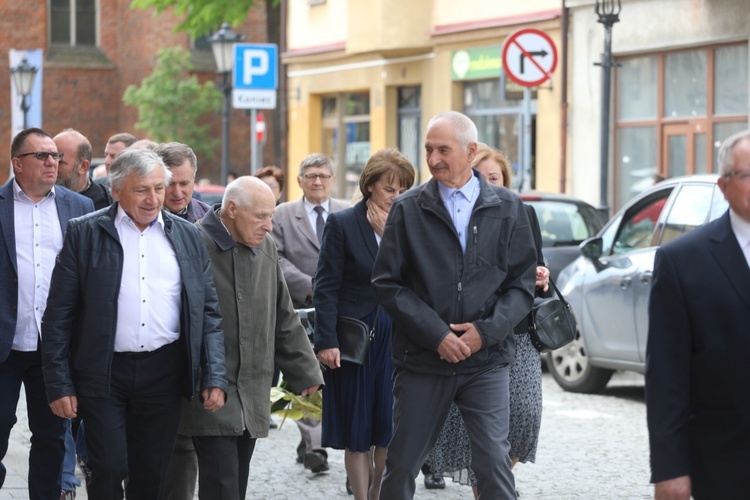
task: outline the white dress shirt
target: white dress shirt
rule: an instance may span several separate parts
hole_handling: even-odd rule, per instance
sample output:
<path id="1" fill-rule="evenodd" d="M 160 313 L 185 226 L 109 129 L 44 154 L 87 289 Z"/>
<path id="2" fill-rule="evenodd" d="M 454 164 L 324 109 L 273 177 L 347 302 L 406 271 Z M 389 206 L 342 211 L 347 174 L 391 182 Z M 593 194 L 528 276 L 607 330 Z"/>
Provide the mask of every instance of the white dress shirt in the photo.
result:
<path id="1" fill-rule="evenodd" d="M 744 254 L 746 260 L 750 267 L 750 222 L 749 222 L 742 218 L 732 210 L 730 210 L 730 223 L 736 238 Z"/>
<path id="2" fill-rule="evenodd" d="M 14 223 L 18 284 L 17 322 L 12 345 L 12 350 L 25 351 L 36 351 L 41 330 L 41 320 L 45 310 L 51 277 L 57 255 L 62 248 L 63 238 L 56 204 L 54 186 L 47 195 L 38 202 L 31 201 L 13 178 L 14 212 Z"/>
<path id="3" fill-rule="evenodd" d="M 115 352 L 136 352 L 153 351 L 178 339 L 180 331 L 180 315 L 182 279 L 175 252 L 164 232 L 164 223 L 161 212 L 151 225 L 141 232 L 119 205 L 115 223 L 124 254 L 121 282 L 118 296 L 115 347 Z"/>

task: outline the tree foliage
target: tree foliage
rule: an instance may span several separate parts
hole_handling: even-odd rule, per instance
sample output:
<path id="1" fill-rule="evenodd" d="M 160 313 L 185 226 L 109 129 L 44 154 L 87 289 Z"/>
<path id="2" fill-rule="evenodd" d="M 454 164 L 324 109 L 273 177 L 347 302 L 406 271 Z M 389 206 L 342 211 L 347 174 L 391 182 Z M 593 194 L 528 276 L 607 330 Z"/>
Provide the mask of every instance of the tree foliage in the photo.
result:
<path id="1" fill-rule="evenodd" d="M 189 53 L 181 47 L 174 47 L 160 50 L 157 54 L 157 61 L 152 73 L 143 79 L 140 86 L 130 85 L 123 94 L 123 103 L 138 108 L 138 120 L 135 127 L 145 132 L 149 138 L 157 142 L 177 141 L 190 145 L 195 152 L 209 156 L 215 153 L 220 141 L 210 136 L 204 119 L 208 113 L 219 112 L 222 100 L 222 94 L 211 82 L 199 83 L 197 77 L 189 74 L 192 67 Z"/>
<path id="2" fill-rule="evenodd" d="M 250 9 L 255 5 L 260 3 L 264 0 L 134 0 L 130 6 L 143 9 L 151 7 L 156 8 L 156 15 L 172 6 L 177 14 L 185 16 L 184 20 L 177 25 L 176 29 L 197 37 L 218 29 L 223 22 L 227 22 L 236 27 L 244 21 Z M 274 4 L 279 0 L 273 0 Z"/>

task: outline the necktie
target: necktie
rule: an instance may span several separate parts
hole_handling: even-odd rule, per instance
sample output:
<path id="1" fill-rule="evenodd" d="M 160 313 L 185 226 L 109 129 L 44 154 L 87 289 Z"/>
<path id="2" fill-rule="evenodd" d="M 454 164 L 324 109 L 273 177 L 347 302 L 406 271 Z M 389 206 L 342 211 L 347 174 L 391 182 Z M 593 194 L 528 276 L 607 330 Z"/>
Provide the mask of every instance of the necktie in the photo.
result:
<path id="1" fill-rule="evenodd" d="M 324 208 L 321 206 L 315 206 L 314 209 L 317 213 L 316 227 L 316 231 L 319 243 L 322 243 L 322 239 L 325 222 L 323 216 Z"/>

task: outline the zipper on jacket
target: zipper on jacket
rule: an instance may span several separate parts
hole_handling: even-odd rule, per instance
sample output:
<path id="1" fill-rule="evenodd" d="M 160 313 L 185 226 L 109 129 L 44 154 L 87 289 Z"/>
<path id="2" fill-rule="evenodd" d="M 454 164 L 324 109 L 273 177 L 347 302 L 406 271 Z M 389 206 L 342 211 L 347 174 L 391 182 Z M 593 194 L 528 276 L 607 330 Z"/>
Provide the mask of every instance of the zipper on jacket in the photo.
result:
<path id="1" fill-rule="evenodd" d="M 477 227 L 475 224 L 473 227 L 473 242 L 476 247 L 477 244 L 478 235 L 477 237 L 478 232 Z"/>

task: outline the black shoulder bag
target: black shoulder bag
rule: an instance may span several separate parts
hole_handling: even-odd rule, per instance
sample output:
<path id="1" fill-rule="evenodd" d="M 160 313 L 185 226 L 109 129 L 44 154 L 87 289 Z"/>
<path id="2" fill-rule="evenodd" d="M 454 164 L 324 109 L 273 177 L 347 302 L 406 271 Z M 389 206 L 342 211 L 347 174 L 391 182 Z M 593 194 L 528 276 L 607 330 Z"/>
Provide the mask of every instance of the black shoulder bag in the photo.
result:
<path id="1" fill-rule="evenodd" d="M 561 348 L 574 340 L 576 336 L 576 321 L 570 306 L 565 300 L 552 279 L 550 277 L 549 282 L 558 297 L 547 298 L 535 298 L 531 313 L 531 320 L 529 324 L 529 333 L 533 345 L 540 353 L 544 353 Z"/>

